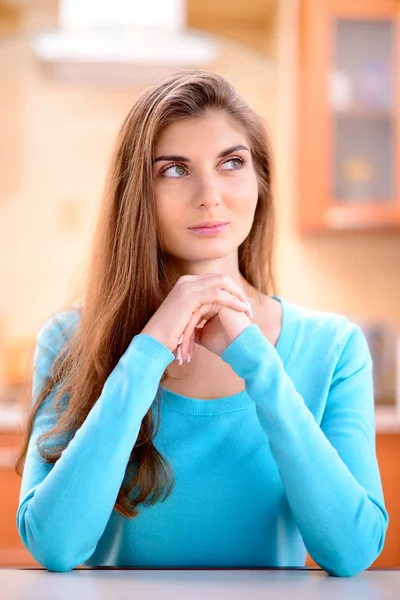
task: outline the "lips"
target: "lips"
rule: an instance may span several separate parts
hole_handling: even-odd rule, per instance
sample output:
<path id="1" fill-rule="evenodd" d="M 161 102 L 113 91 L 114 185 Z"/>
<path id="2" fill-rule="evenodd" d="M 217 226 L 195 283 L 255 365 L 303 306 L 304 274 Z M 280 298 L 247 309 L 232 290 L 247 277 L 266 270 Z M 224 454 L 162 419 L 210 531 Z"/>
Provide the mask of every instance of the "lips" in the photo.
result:
<path id="1" fill-rule="evenodd" d="M 190 228 L 191 229 L 195 229 L 210 228 L 222 226 L 228 224 L 228 222 L 218 221 L 212 221 L 208 222 L 204 222 Z"/>
<path id="2" fill-rule="evenodd" d="M 203 226 L 205 225 L 195 227 L 189 229 L 195 234 L 208 237 L 209 236 L 213 236 L 217 235 L 226 228 L 229 223 L 221 223 L 211 226 Z"/>

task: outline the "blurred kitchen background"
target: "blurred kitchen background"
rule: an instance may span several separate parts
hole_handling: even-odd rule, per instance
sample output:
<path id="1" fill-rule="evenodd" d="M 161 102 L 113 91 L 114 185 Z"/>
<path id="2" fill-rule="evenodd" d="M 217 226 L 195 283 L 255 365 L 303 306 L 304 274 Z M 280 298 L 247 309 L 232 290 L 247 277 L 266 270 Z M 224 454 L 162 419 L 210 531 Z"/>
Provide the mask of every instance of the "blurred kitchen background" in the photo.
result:
<path id="1" fill-rule="evenodd" d="M 65 306 L 82 272 L 116 132 L 138 93 L 159 74 L 180 68 L 198 67 L 213 70 L 229 78 L 267 122 L 275 153 L 278 233 L 276 263 L 278 294 L 303 306 L 344 314 L 363 327 L 373 356 L 376 409 L 377 450 L 390 522 L 385 548 L 374 566 L 400 566 L 400 183 L 400 2 L 391 0 L 251 0 L 37 0 L 0 0 L 0 515 L 0 565 L 36 565 L 21 543 L 15 526 L 20 480 L 13 468 L 16 450 L 21 442 L 26 391 L 36 333 L 49 315 Z"/>

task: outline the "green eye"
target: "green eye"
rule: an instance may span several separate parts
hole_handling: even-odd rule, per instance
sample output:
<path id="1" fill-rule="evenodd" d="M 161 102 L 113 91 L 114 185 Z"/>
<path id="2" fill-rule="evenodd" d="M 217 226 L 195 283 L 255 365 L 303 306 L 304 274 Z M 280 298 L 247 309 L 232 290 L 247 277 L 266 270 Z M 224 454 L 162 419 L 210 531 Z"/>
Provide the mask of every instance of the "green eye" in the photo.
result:
<path id="1" fill-rule="evenodd" d="M 167 178 L 179 178 L 185 174 L 185 169 L 182 165 L 178 164 L 174 164 L 164 168 L 161 172 L 161 176 Z M 169 174 L 169 172 L 171 172 L 174 174 Z"/>
<path id="2" fill-rule="evenodd" d="M 238 170 L 242 168 L 242 167 L 245 163 L 244 159 L 238 157 L 236 158 L 231 158 L 224 162 L 224 166 L 227 165 L 230 167 L 222 170 L 229 170 L 227 171 Z"/>

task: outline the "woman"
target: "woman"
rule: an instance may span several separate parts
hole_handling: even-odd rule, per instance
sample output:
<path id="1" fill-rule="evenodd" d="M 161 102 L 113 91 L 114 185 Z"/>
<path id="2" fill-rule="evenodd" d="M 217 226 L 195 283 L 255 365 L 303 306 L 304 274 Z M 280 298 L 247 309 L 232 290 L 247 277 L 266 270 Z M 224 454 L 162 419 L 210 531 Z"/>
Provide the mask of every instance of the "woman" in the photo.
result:
<path id="1" fill-rule="evenodd" d="M 84 300 L 73 309 L 58 312 L 46 321 L 37 335 L 33 388 L 33 407 L 27 429 L 26 444 L 16 465 L 22 480 L 17 526 L 24 544 L 36 560 L 51 571 L 67 571 L 81 564 L 147 567 L 230 567 L 303 566 L 307 552 L 329 574 L 351 576 L 370 566 L 382 550 L 388 523 L 375 451 L 374 410 L 371 355 L 361 329 L 342 315 L 303 308 L 269 293 L 273 286 L 272 265 L 274 210 L 271 188 L 271 151 L 262 121 L 224 78 L 206 71 L 184 70 L 159 80 L 138 98 L 122 125 L 112 162 L 94 241 Z"/>

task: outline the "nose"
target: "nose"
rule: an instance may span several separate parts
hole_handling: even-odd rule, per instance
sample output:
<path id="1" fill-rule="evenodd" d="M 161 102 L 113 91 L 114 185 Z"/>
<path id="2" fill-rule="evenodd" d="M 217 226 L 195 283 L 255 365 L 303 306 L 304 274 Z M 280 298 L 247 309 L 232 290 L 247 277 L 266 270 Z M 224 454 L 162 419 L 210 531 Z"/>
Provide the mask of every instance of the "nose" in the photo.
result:
<path id="1" fill-rule="evenodd" d="M 217 205 L 221 203 L 222 201 L 221 193 L 216 181 L 211 178 L 213 177 L 203 177 L 198 181 L 196 186 L 193 192 L 193 204 L 197 207 L 202 206 L 209 207 Z"/>

